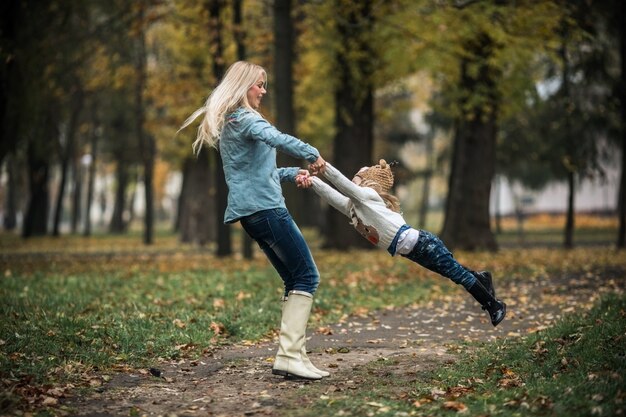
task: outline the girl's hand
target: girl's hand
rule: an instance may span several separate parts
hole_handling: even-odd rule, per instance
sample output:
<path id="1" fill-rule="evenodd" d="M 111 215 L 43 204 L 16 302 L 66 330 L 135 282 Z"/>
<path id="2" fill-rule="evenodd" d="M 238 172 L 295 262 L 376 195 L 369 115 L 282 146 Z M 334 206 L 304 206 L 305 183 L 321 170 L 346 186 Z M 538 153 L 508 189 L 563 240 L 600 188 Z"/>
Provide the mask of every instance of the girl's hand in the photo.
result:
<path id="1" fill-rule="evenodd" d="M 312 185 L 312 181 L 311 176 L 308 170 L 307 170 L 301 169 L 303 170 L 299 170 L 297 175 L 296 176 L 295 181 L 298 188 L 310 188 Z"/>
<path id="2" fill-rule="evenodd" d="M 317 160 L 313 163 L 309 165 L 309 169 L 311 170 L 312 175 L 322 174 L 325 172 L 326 166 L 326 161 L 322 158 L 321 154 Z"/>

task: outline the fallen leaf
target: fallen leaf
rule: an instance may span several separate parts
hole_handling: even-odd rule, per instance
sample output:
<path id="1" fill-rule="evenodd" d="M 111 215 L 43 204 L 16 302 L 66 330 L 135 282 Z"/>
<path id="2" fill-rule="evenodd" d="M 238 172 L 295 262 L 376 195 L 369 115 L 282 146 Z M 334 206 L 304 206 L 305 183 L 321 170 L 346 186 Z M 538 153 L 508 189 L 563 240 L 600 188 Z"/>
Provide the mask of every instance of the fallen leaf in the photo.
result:
<path id="1" fill-rule="evenodd" d="M 523 385 L 523 383 L 517 378 L 503 378 L 498 381 L 498 386 L 505 388 L 519 387 Z"/>
<path id="2" fill-rule="evenodd" d="M 436 388 L 432 389 L 431 389 L 430 393 L 432 397 L 436 399 L 437 398 L 445 395 L 446 393 L 446 391 Z"/>
<path id="3" fill-rule="evenodd" d="M 241 291 L 237 294 L 236 298 L 239 302 L 240 301 L 251 298 L 252 296 L 251 294 L 243 291 Z M 215 304 L 214 305 L 215 307 Z"/>
<path id="4" fill-rule="evenodd" d="M 53 397 L 48 397 L 46 396 L 42 402 L 42 405 L 46 406 L 57 405 L 58 403 L 58 399 Z"/>
<path id="5" fill-rule="evenodd" d="M 316 333 L 324 335 L 333 335 L 333 331 L 332 330 L 330 327 L 318 327 L 316 331 Z"/>
<path id="6" fill-rule="evenodd" d="M 212 331 L 217 335 L 223 334 L 225 331 L 225 326 L 221 323 L 213 321 L 209 326 Z"/>
<path id="7" fill-rule="evenodd" d="M 46 391 L 46 394 L 53 397 L 64 397 L 65 394 L 63 390 L 58 388 L 51 388 Z"/>
<path id="8" fill-rule="evenodd" d="M 459 412 L 466 412 L 468 408 L 465 404 L 457 401 L 445 401 L 443 405 L 444 408 L 449 410 L 453 410 Z"/>
<path id="9" fill-rule="evenodd" d="M 102 385 L 102 381 L 96 378 L 93 378 L 89 380 L 89 385 L 93 387 L 97 387 Z"/>

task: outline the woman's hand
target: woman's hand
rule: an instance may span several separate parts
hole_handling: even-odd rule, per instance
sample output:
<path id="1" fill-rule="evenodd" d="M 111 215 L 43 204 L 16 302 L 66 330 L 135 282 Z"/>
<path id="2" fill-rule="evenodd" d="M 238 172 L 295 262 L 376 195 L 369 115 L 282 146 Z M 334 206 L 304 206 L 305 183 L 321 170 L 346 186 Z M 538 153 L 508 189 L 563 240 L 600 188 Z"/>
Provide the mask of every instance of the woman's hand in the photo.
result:
<path id="1" fill-rule="evenodd" d="M 326 166 L 326 161 L 322 158 L 321 154 L 317 160 L 313 163 L 309 165 L 310 172 L 314 175 L 318 175 L 319 173 L 323 174 L 325 172 Z"/>
<path id="2" fill-rule="evenodd" d="M 312 185 L 312 181 L 311 176 L 308 170 L 301 169 L 296 176 L 295 181 L 298 188 L 310 188 Z"/>

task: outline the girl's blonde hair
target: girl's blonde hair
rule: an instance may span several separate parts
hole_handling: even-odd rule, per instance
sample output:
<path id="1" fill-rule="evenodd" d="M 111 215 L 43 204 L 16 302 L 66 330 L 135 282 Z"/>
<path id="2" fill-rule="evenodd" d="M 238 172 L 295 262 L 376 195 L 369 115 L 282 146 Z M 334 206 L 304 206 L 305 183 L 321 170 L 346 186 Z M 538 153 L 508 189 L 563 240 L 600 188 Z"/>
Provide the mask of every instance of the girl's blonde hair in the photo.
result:
<path id="1" fill-rule="evenodd" d="M 258 114 L 250 105 L 247 98 L 247 91 L 258 81 L 261 75 L 267 83 L 267 74 L 263 67 L 244 61 L 238 61 L 230 66 L 219 84 L 211 93 L 207 99 L 205 105 L 197 110 L 185 120 L 179 131 L 191 124 L 195 119 L 204 113 L 204 117 L 198 129 L 197 136 L 192 146 L 194 153 L 198 153 L 204 144 L 216 148 L 222 131 L 227 114 L 243 106 Z"/>
<path id="2" fill-rule="evenodd" d="M 395 212 L 401 213 L 400 201 L 397 197 L 384 191 L 379 183 L 368 179 L 360 181 L 359 185 L 363 187 L 368 187 L 374 189 L 379 195 L 385 203 L 386 207 Z"/>

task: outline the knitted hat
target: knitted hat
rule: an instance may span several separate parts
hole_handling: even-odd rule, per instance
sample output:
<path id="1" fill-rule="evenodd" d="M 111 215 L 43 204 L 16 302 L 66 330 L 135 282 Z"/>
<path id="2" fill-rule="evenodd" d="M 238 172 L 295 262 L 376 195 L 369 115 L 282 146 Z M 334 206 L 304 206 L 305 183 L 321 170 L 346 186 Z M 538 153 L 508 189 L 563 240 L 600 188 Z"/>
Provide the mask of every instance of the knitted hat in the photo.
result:
<path id="1" fill-rule="evenodd" d="M 383 192 L 388 192 L 392 187 L 394 183 L 394 176 L 391 170 L 391 166 L 383 159 L 380 159 L 379 164 L 360 170 L 355 176 L 359 177 L 363 180 L 369 180 L 374 182 L 380 185 Z"/>

